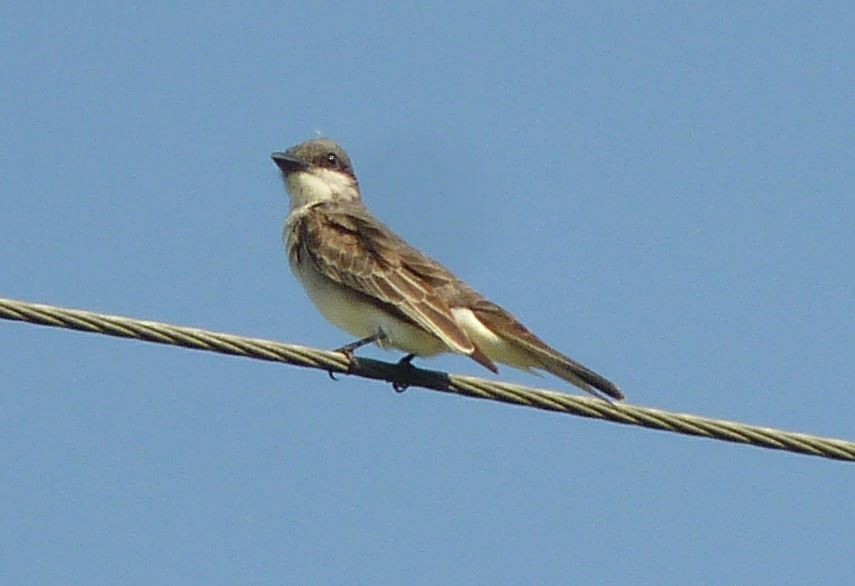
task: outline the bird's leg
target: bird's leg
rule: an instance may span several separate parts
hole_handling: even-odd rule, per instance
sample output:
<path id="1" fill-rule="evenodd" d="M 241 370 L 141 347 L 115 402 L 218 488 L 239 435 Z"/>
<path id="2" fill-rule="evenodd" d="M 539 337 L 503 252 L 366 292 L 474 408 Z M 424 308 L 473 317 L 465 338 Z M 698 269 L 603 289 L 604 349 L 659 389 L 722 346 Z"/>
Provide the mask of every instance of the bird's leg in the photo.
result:
<path id="1" fill-rule="evenodd" d="M 397 366 L 403 369 L 410 369 L 414 368 L 412 365 L 412 361 L 417 355 L 410 353 L 405 356 L 398 361 Z M 393 388 L 397 393 L 401 393 L 407 390 L 408 385 L 396 382 L 392 383 Z"/>
<path id="2" fill-rule="evenodd" d="M 379 341 L 385 337 L 382 333 L 378 332 L 370 336 L 365 337 L 335 349 L 334 351 L 345 354 L 349 358 L 353 358 L 354 351 L 366 345 Z"/>
<path id="3" fill-rule="evenodd" d="M 335 349 L 334 351 L 345 355 L 351 363 L 355 360 L 354 351 L 364 346 L 381 340 L 385 337 L 382 332 L 378 332 L 372 335 L 362 338 Z M 336 380 L 336 379 L 332 370 L 327 372 L 331 379 Z"/>

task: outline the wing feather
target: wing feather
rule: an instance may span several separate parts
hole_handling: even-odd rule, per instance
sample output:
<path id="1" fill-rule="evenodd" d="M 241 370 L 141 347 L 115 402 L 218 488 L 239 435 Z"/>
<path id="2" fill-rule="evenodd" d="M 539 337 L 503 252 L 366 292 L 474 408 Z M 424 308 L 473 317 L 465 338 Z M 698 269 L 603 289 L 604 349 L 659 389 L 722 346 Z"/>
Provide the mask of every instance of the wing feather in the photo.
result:
<path id="1" fill-rule="evenodd" d="M 323 275 L 334 281 L 356 290 L 374 300 L 394 307 L 399 314 L 437 337 L 454 350 L 467 355 L 478 354 L 479 363 L 485 361 L 496 368 L 475 346 L 467 334 L 456 322 L 448 304 L 435 290 L 436 286 L 457 283 L 457 279 L 443 267 L 409 245 L 376 219 L 360 204 L 353 202 L 327 202 L 316 206 L 300 218 L 298 230 L 301 246 L 289 246 L 292 255 L 307 255 Z"/>

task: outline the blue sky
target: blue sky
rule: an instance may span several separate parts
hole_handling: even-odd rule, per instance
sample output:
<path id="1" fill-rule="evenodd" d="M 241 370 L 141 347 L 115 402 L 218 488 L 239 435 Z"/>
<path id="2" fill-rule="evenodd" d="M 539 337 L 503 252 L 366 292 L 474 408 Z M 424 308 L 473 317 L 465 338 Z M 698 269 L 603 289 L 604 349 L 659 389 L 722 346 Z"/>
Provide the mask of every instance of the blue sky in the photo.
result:
<path id="1" fill-rule="evenodd" d="M 65 6 L 36 2 L 0 8 L 0 296 L 334 348 L 349 339 L 320 318 L 288 271 L 280 238 L 288 202 L 268 153 L 323 133 L 349 149 L 369 207 L 385 222 L 519 318 L 552 344 L 617 381 L 633 403 L 834 437 L 855 438 L 855 345 L 854 14 L 849 3 L 686 6 L 437 3 L 429 7 L 307 3 Z M 567 417 L 415 390 L 397 396 L 388 386 L 279 365 L 0 321 L 0 526 L 0 575 L 5 583 L 126 584 L 747 583 L 851 583 L 854 475 L 851 465 Z M 502 369 L 503 380 L 575 392 L 561 381 Z M 461 357 L 421 361 L 430 368 L 490 376 Z M 375 348 L 367 355 L 398 359 Z"/>

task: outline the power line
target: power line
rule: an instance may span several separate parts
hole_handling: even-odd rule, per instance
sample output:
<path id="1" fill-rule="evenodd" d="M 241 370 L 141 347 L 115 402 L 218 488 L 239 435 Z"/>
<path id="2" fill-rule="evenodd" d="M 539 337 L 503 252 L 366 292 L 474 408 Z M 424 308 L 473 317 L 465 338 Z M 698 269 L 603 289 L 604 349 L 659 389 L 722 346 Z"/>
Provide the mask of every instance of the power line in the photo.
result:
<path id="1" fill-rule="evenodd" d="M 843 440 L 808 435 L 685 414 L 676 413 L 625 404 L 611 404 L 605 401 L 466 376 L 453 375 L 359 357 L 352 365 L 344 354 L 308 347 L 135 319 L 0 298 L 0 318 L 47 326 L 83 331 L 277 362 L 386 381 L 403 387 L 419 387 L 471 397 L 671 432 L 846 461 L 855 461 L 855 443 Z"/>

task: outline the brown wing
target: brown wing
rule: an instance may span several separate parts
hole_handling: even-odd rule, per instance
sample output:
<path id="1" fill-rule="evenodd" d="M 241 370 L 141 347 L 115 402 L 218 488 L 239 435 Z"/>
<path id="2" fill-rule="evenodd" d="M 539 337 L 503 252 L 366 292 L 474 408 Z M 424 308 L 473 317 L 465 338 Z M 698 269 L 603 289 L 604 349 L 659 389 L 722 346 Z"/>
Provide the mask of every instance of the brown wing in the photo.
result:
<path id="1" fill-rule="evenodd" d="M 437 337 L 455 351 L 469 355 L 490 370 L 497 371 L 495 364 L 476 347 L 463 329 L 458 326 L 447 303 L 436 291 L 454 287 L 459 281 L 449 271 L 408 244 L 372 216 L 361 204 L 349 202 L 329 202 L 315 206 L 300 219 L 296 231 L 300 245 L 291 247 L 291 254 L 306 254 L 324 276 L 395 309 L 396 313 Z"/>
<path id="2" fill-rule="evenodd" d="M 476 294 L 477 298 L 470 298 L 467 305 L 479 320 L 502 338 L 524 348 L 543 369 L 563 379 L 596 396 L 598 391 L 618 400 L 624 399 L 624 395 L 617 386 L 607 379 L 576 361 L 552 348 L 535 335 L 503 308 Z"/>

